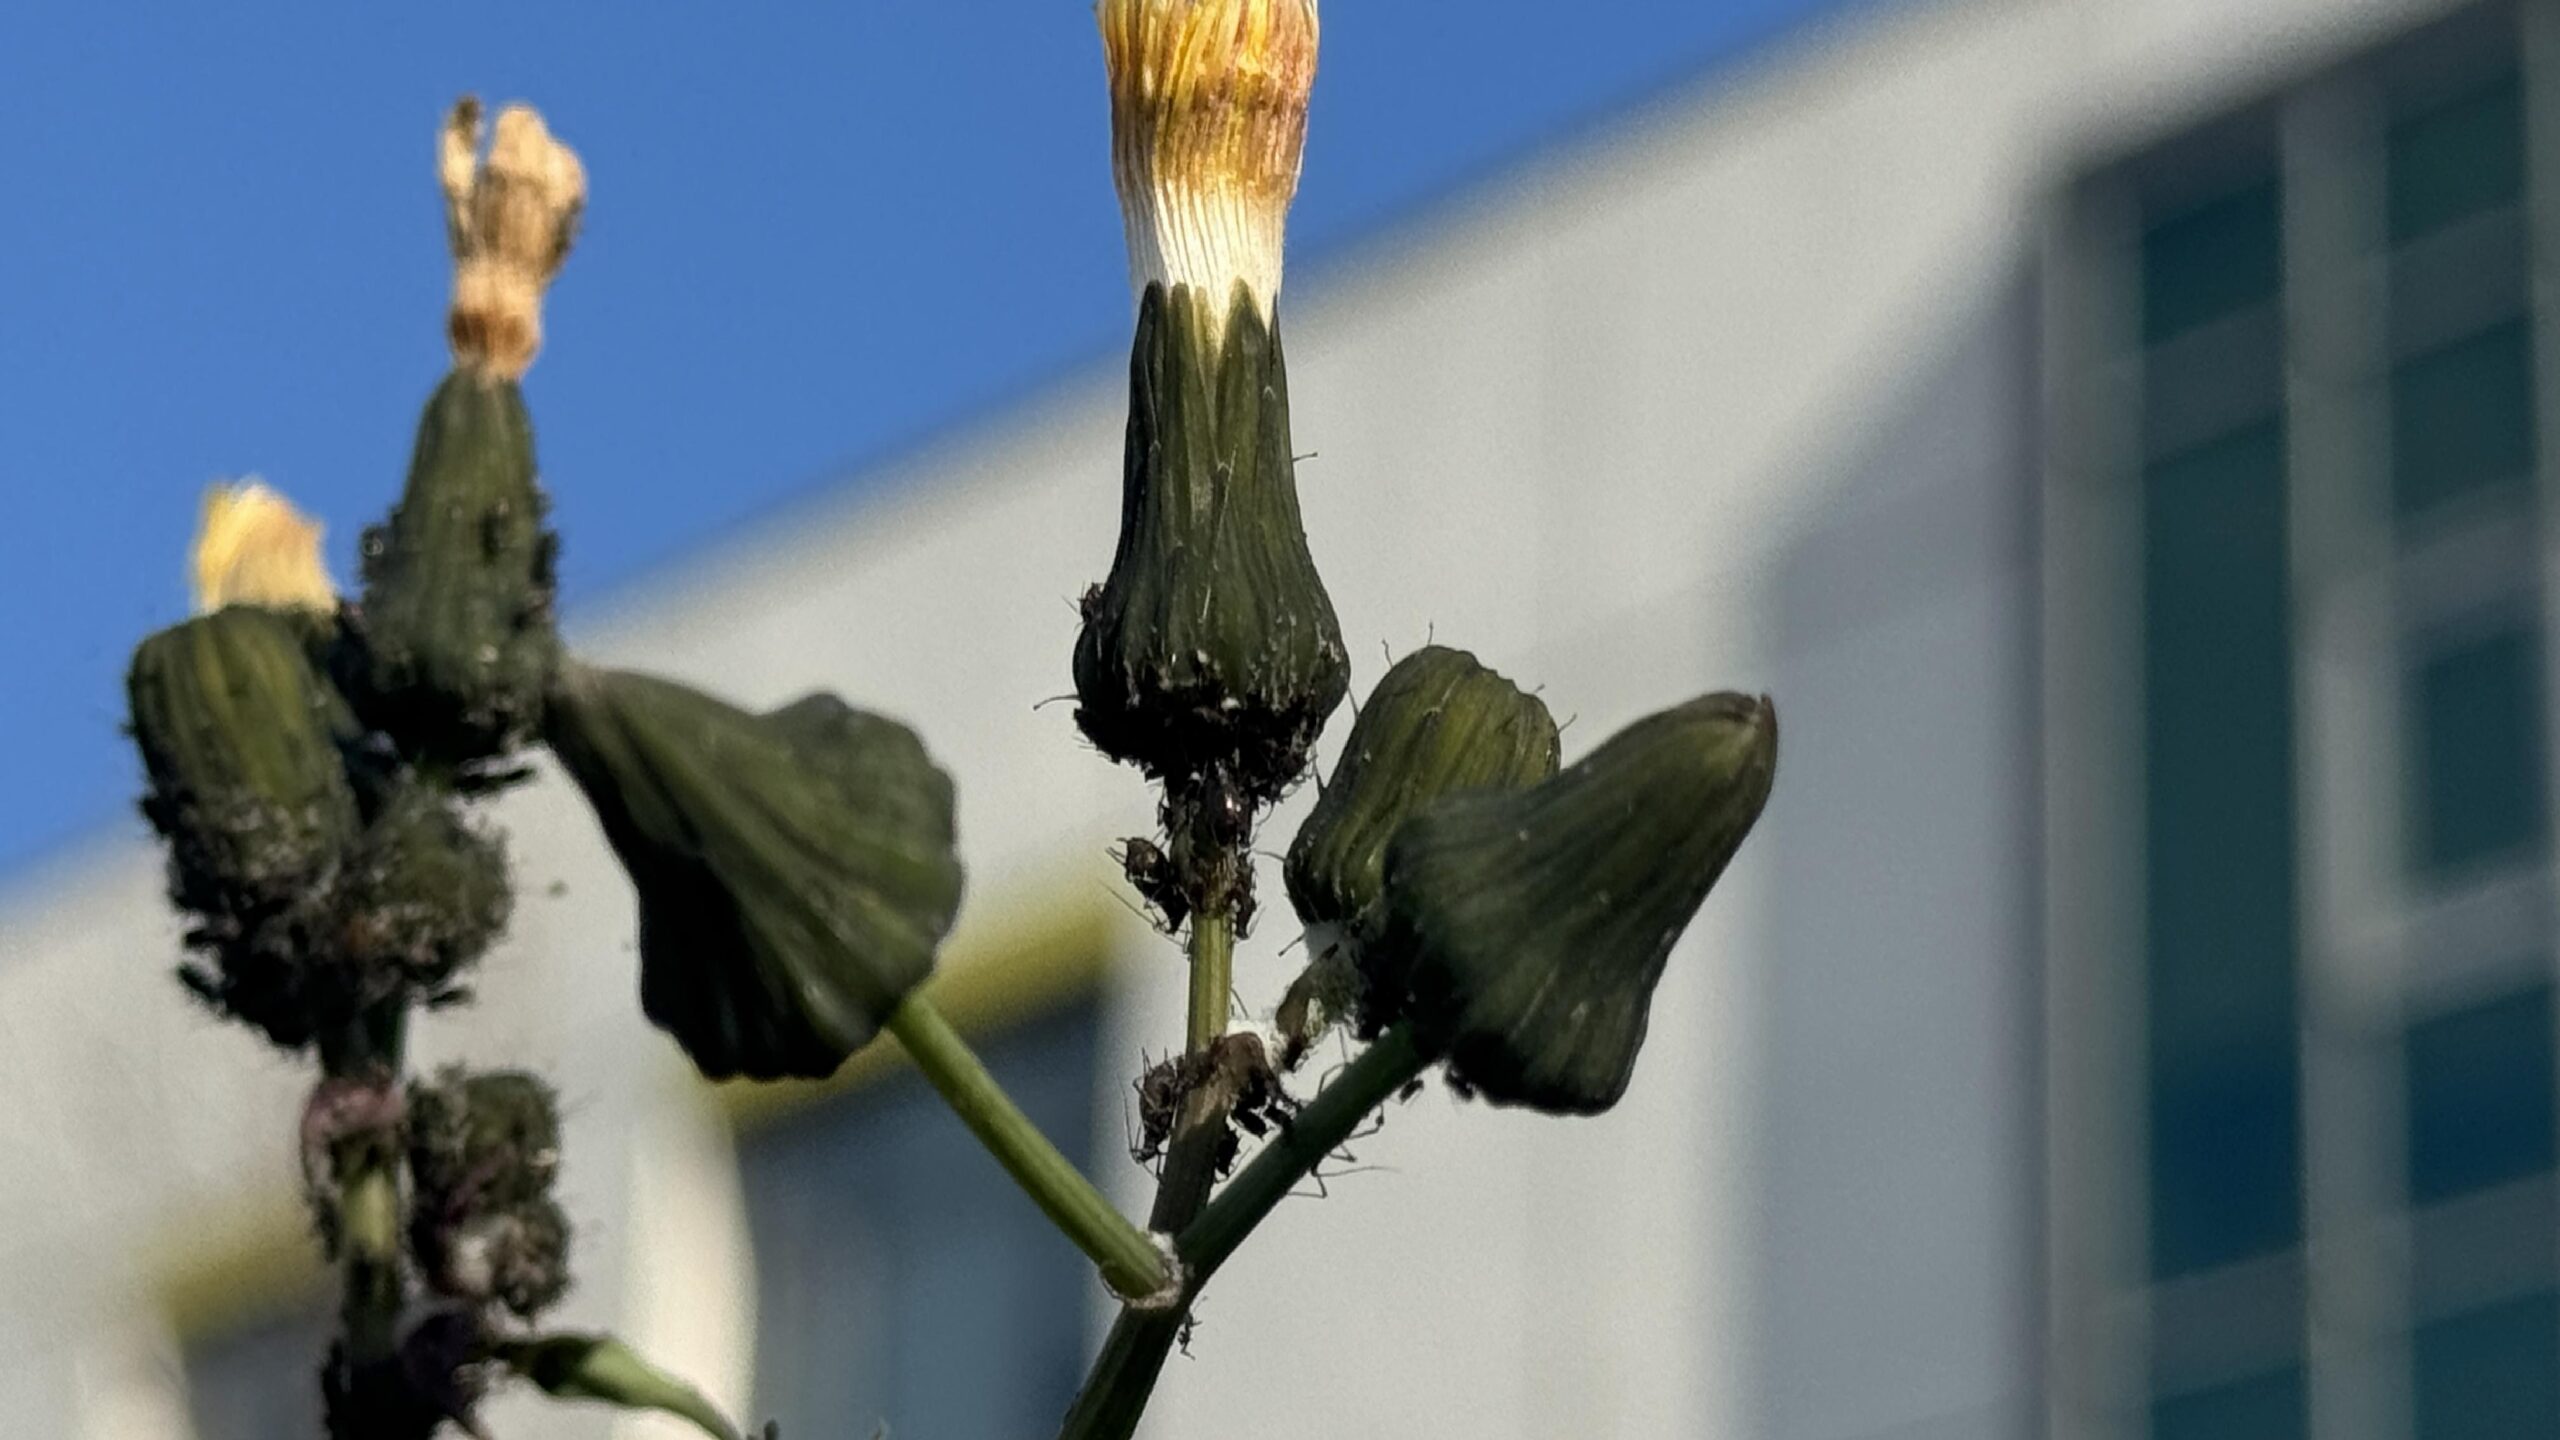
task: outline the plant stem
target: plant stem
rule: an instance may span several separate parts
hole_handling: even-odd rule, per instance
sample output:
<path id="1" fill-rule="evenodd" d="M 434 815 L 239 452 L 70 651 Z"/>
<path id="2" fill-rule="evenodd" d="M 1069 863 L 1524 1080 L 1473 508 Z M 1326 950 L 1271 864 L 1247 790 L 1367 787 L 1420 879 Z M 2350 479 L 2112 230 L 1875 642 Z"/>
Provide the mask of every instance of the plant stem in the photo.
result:
<path id="1" fill-rule="evenodd" d="M 1204 1050 L 1226 1032 L 1232 988 L 1232 959 L 1234 932 L 1232 917 L 1223 911 L 1194 915 L 1187 940 L 1190 966 L 1186 1036 L 1186 1049 L 1195 1054 Z"/>
<path id="2" fill-rule="evenodd" d="M 1271 1142 L 1263 1147 L 1178 1238 L 1177 1247 L 1185 1266 L 1186 1293 L 1194 1293 L 1274 1207 L 1384 1103 L 1424 1072 L 1433 1059 L 1404 1025 L 1387 1029 L 1331 1081 Z"/>
<path id="3" fill-rule="evenodd" d="M 1177 1234 L 1200 1213 L 1215 1182 L 1219 1154 L 1233 1100 L 1233 1092 L 1213 1074 L 1198 1080 L 1183 1098 L 1161 1172 L 1149 1227 L 1161 1234 Z M 1207 1051 L 1225 1034 L 1232 973 L 1233 923 L 1226 913 L 1195 914 L 1188 938 L 1190 964 L 1186 1051 L 1195 1056 Z"/>
<path id="4" fill-rule="evenodd" d="M 1181 1234 L 1176 1246 L 1184 1264 L 1182 1298 L 1172 1309 L 1152 1312 L 1124 1309 L 1116 1321 L 1061 1431 L 1061 1440 L 1125 1440 L 1134 1433 L 1192 1301 L 1206 1281 L 1243 1240 L 1326 1156 L 1332 1154 L 1371 1113 L 1422 1072 L 1432 1060 L 1404 1026 L 1388 1029 L 1330 1083 L 1229 1184 Z"/>
<path id="5" fill-rule="evenodd" d="M 389 1158 L 377 1143 L 370 1138 L 355 1143 L 362 1149 L 340 1168 L 339 1183 L 343 1268 L 342 1322 L 349 1359 L 359 1365 L 387 1358 L 396 1348 L 401 1295 L 398 1185 Z"/>
<path id="6" fill-rule="evenodd" d="M 1118 1212 L 1091 1182 L 1046 1138 L 1000 1086 L 962 1038 L 921 993 L 910 993 L 889 1015 L 886 1026 L 945 1101 L 1059 1229 L 1098 1265 L 1105 1280 L 1122 1297 L 1145 1297 L 1163 1290 L 1167 1281 L 1165 1259 L 1148 1236 Z"/>
<path id="7" fill-rule="evenodd" d="M 403 1300 L 401 1225 L 398 1171 L 400 1160 L 395 1130 L 370 1126 L 330 1144 L 330 1163 L 339 1193 L 339 1236 L 342 1271 L 341 1325 L 349 1359 L 360 1366 L 388 1359 L 397 1349 L 399 1315 Z M 406 1006 L 394 1003 L 368 1012 L 341 1032 L 320 1037 L 327 1083 L 389 1088 L 380 1117 L 393 1125 L 405 1044 Z"/>

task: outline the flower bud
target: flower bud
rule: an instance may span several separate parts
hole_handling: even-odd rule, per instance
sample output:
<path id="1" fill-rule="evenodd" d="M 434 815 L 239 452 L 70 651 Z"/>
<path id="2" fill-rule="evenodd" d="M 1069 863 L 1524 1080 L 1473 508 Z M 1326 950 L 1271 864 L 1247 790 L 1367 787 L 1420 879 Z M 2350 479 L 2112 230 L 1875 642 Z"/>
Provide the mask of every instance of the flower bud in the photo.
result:
<path id="1" fill-rule="evenodd" d="M 1765 698 L 1722 692 L 1637 721 L 1552 779 L 1529 790 L 1445 796 L 1404 826 L 1390 845 L 1384 875 L 1385 921 L 1379 942 L 1369 947 L 1371 992 L 1404 991 L 1406 1016 L 1426 1045 L 1448 1054 L 1451 1079 L 1491 1099 L 1557 1113 L 1605 1112 L 1624 1094 L 1645 1035 L 1650 1000 L 1671 950 L 1763 808 L 1775 769 L 1777 734 L 1774 711 Z"/>
<path id="2" fill-rule="evenodd" d="M 1247 801 L 1267 804 L 1303 774 L 1316 734 L 1347 691 L 1348 665 L 1335 613 L 1307 548 L 1294 482 L 1284 364 L 1279 339 L 1241 290 L 1233 297 L 1221 343 L 1210 304 L 1198 290 L 1150 287 L 1142 304 L 1133 358 L 1121 531 L 1109 577 L 1087 600 L 1074 666 L 1081 728 L 1103 752 L 1164 779 L 1223 772 Z"/>
<path id="3" fill-rule="evenodd" d="M 415 1214 L 422 1223 L 437 1216 L 518 1205 L 547 1193 L 559 1169 L 560 1128 L 555 1091 L 536 1075 L 520 1071 L 469 1073 L 451 1066 L 430 1082 L 412 1082 L 408 1098 L 408 1161 L 416 1197 Z"/>
<path id="4" fill-rule="evenodd" d="M 1484 789 L 1523 789 L 1555 775 L 1559 756 L 1558 731 L 1545 705 L 1463 651 L 1428 645 L 1393 665 L 1362 706 L 1335 771 L 1287 854 L 1284 875 L 1293 905 L 1312 933 L 1324 926 L 1356 943 L 1374 922 L 1387 846 L 1398 828 L 1428 801 L 1445 794 Z"/>
<path id="5" fill-rule="evenodd" d="M 227 939 L 326 880 L 356 837 L 360 817 L 341 751 L 357 732 L 346 705 L 309 657 L 297 622 L 270 610 L 235 604 L 162 631 L 137 648 L 128 676 L 131 729 L 148 773 L 142 811 L 170 844 L 172 898 L 201 917 L 213 938 Z"/>
<path id="6" fill-rule="evenodd" d="M 413 1083 L 409 1092 L 409 1165 L 412 1182 L 411 1245 L 431 1286 L 442 1295 L 476 1304 L 499 1304 L 528 1320 L 554 1303 L 568 1290 L 569 1219 L 549 1194 L 558 1169 L 560 1133 L 555 1094 L 539 1077 L 516 1071 L 471 1074 L 449 1067 L 432 1083 Z"/>
<path id="7" fill-rule="evenodd" d="M 481 111 L 466 98 L 448 118 L 439 158 L 456 277 L 450 327 L 456 366 L 433 395 L 420 422 L 406 489 L 388 521 L 365 535 L 359 700 L 368 720 L 412 755 L 464 767 L 503 757 L 532 734 L 558 653 L 553 614 L 556 538 L 545 524 L 547 502 L 538 485 L 532 429 L 518 383 L 540 343 L 540 297 L 569 250 L 585 200 L 584 173 L 574 154 L 549 136 L 536 112 L 516 105 L 501 112 L 486 163 L 476 161 Z"/>
<path id="8" fill-rule="evenodd" d="M 465 821 L 445 793 L 409 774 L 394 779 L 342 870 L 334 897 L 334 947 L 341 961 L 368 977 L 364 989 L 382 998 L 402 991 L 433 1001 L 503 933 L 514 903 L 504 846 L 496 836 Z"/>
<path id="9" fill-rule="evenodd" d="M 558 653 L 553 621 L 555 537 L 545 524 L 546 501 L 537 483 L 531 423 L 515 381 L 457 369 L 440 384 L 422 416 L 406 490 L 387 522 L 368 531 L 364 543 L 365 595 L 353 626 L 361 643 L 355 689 L 367 719 L 410 754 L 449 764 L 471 764 L 507 755 L 534 730 Z"/>
<path id="10" fill-rule="evenodd" d="M 639 897 L 643 1008 L 710 1077 L 826 1076 L 872 1037 L 896 1003 L 926 978 L 961 897 L 951 783 L 908 728 L 819 694 L 759 716 L 679 684 L 636 674 L 571 667 L 552 699 L 546 738 L 593 805 Z"/>

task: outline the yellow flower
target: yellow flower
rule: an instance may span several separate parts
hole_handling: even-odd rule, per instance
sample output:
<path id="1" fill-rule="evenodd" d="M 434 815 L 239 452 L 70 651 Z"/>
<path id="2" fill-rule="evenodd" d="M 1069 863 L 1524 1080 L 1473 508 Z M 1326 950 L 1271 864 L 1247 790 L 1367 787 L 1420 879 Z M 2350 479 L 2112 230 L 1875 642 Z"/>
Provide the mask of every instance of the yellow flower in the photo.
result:
<path id="1" fill-rule="evenodd" d="M 281 494 L 253 479 L 234 484 L 217 483 L 206 491 L 192 555 L 196 613 L 207 614 L 234 604 L 331 612 L 338 606 L 337 594 L 320 556 L 322 526 L 299 513 Z"/>

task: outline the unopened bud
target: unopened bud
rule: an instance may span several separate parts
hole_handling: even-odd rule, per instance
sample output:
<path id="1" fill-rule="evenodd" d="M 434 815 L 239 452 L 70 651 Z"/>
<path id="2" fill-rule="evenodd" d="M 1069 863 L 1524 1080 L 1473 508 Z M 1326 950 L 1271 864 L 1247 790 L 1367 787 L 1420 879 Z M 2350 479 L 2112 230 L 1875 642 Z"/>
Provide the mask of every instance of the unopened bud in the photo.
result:
<path id="1" fill-rule="evenodd" d="M 312 1024 L 290 979 L 277 969 L 300 958 L 288 917 L 329 884 L 359 833 L 360 817 L 341 749 L 355 738 L 355 724 L 342 699 L 312 664 L 300 629 L 283 614 L 236 604 L 163 631 L 138 647 L 128 676 L 131 728 L 148 776 L 142 811 L 169 844 L 171 897 L 198 920 L 190 941 L 219 959 L 221 975 L 189 973 L 206 996 L 290 1046 L 309 1039 Z"/>
<path id="2" fill-rule="evenodd" d="M 1306 926 L 1331 928 L 1356 948 L 1375 923 L 1386 851 L 1396 831 L 1428 802 L 1443 795 L 1481 789 L 1524 789 L 1555 774 L 1559 756 L 1558 731 L 1545 705 L 1463 651 L 1427 645 L 1391 667 L 1363 704 L 1332 776 L 1288 853 L 1284 873 L 1291 900 Z"/>
<path id="3" fill-rule="evenodd" d="M 706 1076 L 826 1076 L 871 1039 L 898 1001 L 926 978 L 962 895 L 950 780 L 907 727 L 819 694 L 760 716 L 671 681 L 623 672 L 570 668 L 552 701 L 547 738 L 594 807 L 638 894 L 643 1011 L 675 1037 Z"/>
<path id="4" fill-rule="evenodd" d="M 466 766 L 503 757 L 532 734 L 558 654 L 554 617 L 556 539 L 544 522 L 548 503 L 538 484 L 531 422 L 516 382 L 457 370 L 443 380 L 421 418 L 406 488 L 391 516 L 364 537 L 364 603 L 353 615 L 360 644 L 356 688 L 367 719 L 414 757 Z"/>
<path id="5" fill-rule="evenodd" d="M 1598 1113 L 1623 1096 L 1645 1037 L 1650 1000 L 1672 948 L 1760 814 L 1773 780 L 1777 740 L 1775 713 L 1766 699 L 1724 692 L 1653 715 L 1619 732 L 1584 759 L 1532 790 L 1446 796 L 1404 826 L 1390 846 L 1385 871 L 1386 919 L 1370 980 L 1404 987 L 1406 1016 L 1426 1045 L 1447 1054 L 1452 1078 L 1489 1099 L 1559 1113 Z"/>

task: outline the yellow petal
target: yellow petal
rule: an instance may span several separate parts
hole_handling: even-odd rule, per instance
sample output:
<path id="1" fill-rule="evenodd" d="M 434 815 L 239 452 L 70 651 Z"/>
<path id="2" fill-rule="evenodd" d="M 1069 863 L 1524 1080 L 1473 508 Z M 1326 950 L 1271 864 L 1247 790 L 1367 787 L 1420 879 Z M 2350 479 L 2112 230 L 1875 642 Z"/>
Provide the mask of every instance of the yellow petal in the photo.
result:
<path id="1" fill-rule="evenodd" d="M 209 613 L 234 603 L 270 608 L 334 611 L 338 599 L 321 557 L 322 526 L 299 513 L 282 495 L 256 480 L 233 484 L 217 483 L 206 491 L 192 557 L 196 612 Z"/>

